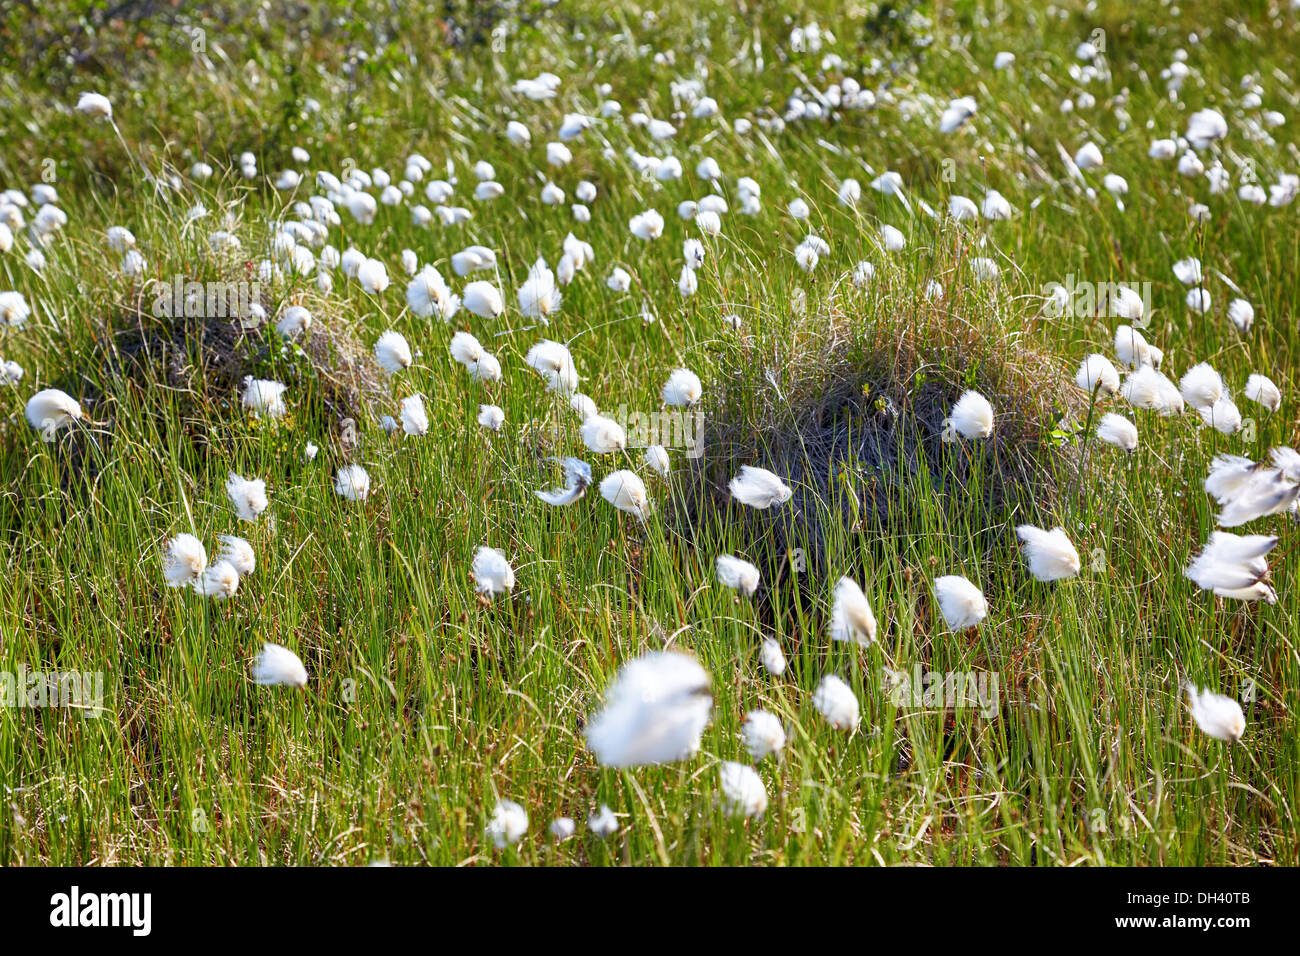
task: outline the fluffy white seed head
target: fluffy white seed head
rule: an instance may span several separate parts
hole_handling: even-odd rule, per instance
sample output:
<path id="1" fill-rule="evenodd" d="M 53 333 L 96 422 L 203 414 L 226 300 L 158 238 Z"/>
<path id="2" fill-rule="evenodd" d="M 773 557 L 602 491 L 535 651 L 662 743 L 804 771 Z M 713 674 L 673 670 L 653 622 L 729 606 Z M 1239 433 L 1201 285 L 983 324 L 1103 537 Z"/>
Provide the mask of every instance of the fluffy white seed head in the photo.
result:
<path id="1" fill-rule="evenodd" d="M 934 592 L 942 615 L 949 630 L 956 632 L 977 626 L 988 615 L 988 606 L 982 591 L 973 583 L 963 576 L 952 575 L 937 578 L 934 582 Z"/>
<path id="2" fill-rule="evenodd" d="M 834 675 L 825 675 L 814 693 L 813 704 L 817 710 L 833 728 L 841 730 L 855 730 L 859 722 L 859 703 L 852 691 L 840 678 Z"/>
<path id="3" fill-rule="evenodd" d="M 283 417 L 287 410 L 283 397 L 287 387 L 284 383 L 270 380 L 255 379 L 250 376 L 245 378 L 242 402 L 254 417 L 271 419 Z"/>
<path id="4" fill-rule="evenodd" d="M 515 583 L 515 574 L 507 558 L 501 551 L 481 545 L 476 551 L 472 563 L 471 572 L 475 580 L 478 592 L 490 597 L 511 590 Z"/>
<path id="5" fill-rule="evenodd" d="M 785 672 L 787 665 L 786 658 L 779 643 L 774 638 L 766 638 L 763 642 L 760 653 L 762 663 L 765 670 L 773 676 L 780 676 Z"/>
<path id="6" fill-rule="evenodd" d="M 260 479 L 246 479 L 231 471 L 226 484 L 227 495 L 239 518 L 247 522 L 253 522 L 269 505 L 265 481 Z"/>
<path id="7" fill-rule="evenodd" d="M 617 834 L 619 827 L 618 820 L 612 809 L 602 803 L 596 811 L 588 815 L 587 824 L 588 829 L 592 834 L 601 839 L 607 839 Z"/>
<path id="8" fill-rule="evenodd" d="M 225 562 L 232 566 L 241 577 L 251 574 L 255 571 L 256 563 L 255 555 L 249 542 L 241 537 L 230 535 L 223 535 L 218 538 L 222 545 L 217 557 L 218 562 Z"/>
<path id="9" fill-rule="evenodd" d="M 486 833 L 498 850 L 517 843 L 526 835 L 529 823 L 527 813 L 520 804 L 509 800 L 501 800 L 497 804 L 486 828 Z"/>
<path id="10" fill-rule="evenodd" d="M 746 465 L 741 467 L 740 473 L 731 480 L 728 487 L 733 498 L 740 503 L 759 510 L 764 510 L 787 501 L 793 495 L 793 490 L 774 473 L 766 469 Z"/>
<path id="11" fill-rule="evenodd" d="M 751 563 L 732 555 L 720 555 L 716 560 L 715 569 L 718 582 L 724 586 L 737 591 L 746 596 L 753 596 L 760 582 L 760 571 Z"/>
<path id="12" fill-rule="evenodd" d="M 400 407 L 400 419 L 405 434 L 414 437 L 422 437 L 427 433 L 430 423 L 421 395 L 412 395 L 401 400 Z"/>
<path id="13" fill-rule="evenodd" d="M 694 658 L 672 651 L 658 651 L 644 654 L 626 664 L 606 691 L 604 708 L 587 721 L 585 735 L 588 746 L 602 765 L 610 767 L 628 767 L 663 763 L 687 759 L 696 753 L 712 707 L 709 676 Z"/>
<path id="14" fill-rule="evenodd" d="M 1208 687 L 1199 690 L 1190 681 L 1186 686 L 1189 708 L 1196 725 L 1208 736 L 1231 743 L 1239 742 L 1245 730 L 1245 716 L 1239 703 L 1232 698 L 1212 692 Z"/>
<path id="15" fill-rule="evenodd" d="M 1253 401 L 1274 412 L 1279 410 L 1282 399 L 1280 389 L 1267 377 L 1258 373 L 1254 373 L 1249 377 L 1244 392 L 1247 399 Z"/>
<path id="16" fill-rule="evenodd" d="M 702 395 L 702 384 L 697 375 L 686 369 L 680 368 L 671 373 L 662 390 L 663 401 L 668 405 L 682 407 L 694 405 Z"/>
<path id="17" fill-rule="evenodd" d="M 531 347 L 525 358 L 526 363 L 545 379 L 549 389 L 568 395 L 577 389 L 579 378 L 570 352 L 563 344 L 548 340 L 544 340 Z"/>
<path id="18" fill-rule="evenodd" d="M 197 537 L 188 533 L 182 533 L 172 538 L 168 543 L 164 554 L 163 567 L 165 580 L 170 587 L 176 588 L 192 584 L 199 580 L 207 567 L 208 560 L 205 547 Z"/>
<path id="19" fill-rule="evenodd" d="M 942 439 L 948 442 L 954 441 L 959 436 L 970 439 L 985 438 L 991 436 L 994 426 L 994 413 L 991 405 L 983 395 L 973 390 L 968 390 L 960 396 L 943 425 Z"/>
<path id="20" fill-rule="evenodd" d="M 206 567 L 204 573 L 191 585 L 198 594 L 218 600 L 224 600 L 233 597 L 237 591 L 239 583 L 239 572 L 230 562 L 220 560 Z"/>
<path id="21" fill-rule="evenodd" d="M 1097 437 L 1103 441 L 1131 453 L 1136 449 L 1138 442 L 1138 433 L 1136 427 L 1129 419 L 1114 413 L 1106 413 L 1099 422 L 1097 428 Z"/>
<path id="22" fill-rule="evenodd" d="M 370 476 L 365 468 L 358 464 L 351 464 L 340 467 L 336 474 L 335 489 L 337 494 L 350 501 L 363 502 L 367 499 L 371 488 Z"/>
<path id="23" fill-rule="evenodd" d="M 600 490 L 602 497 L 619 511 L 631 514 L 643 520 L 649 516 L 650 504 L 643 480 L 633 472 L 628 470 L 619 470 L 608 475 L 600 482 Z"/>
<path id="24" fill-rule="evenodd" d="M 782 722 L 773 714 L 763 709 L 754 709 L 747 714 L 742 730 L 746 748 L 754 760 L 759 761 L 772 754 L 779 754 L 785 746 L 786 735 Z"/>
<path id="25" fill-rule="evenodd" d="M 622 451 L 626 447 L 627 439 L 624 429 L 616 421 L 600 415 L 594 415 L 587 418 L 580 427 L 580 435 L 585 445 L 593 452 L 599 454 L 608 454 Z"/>
<path id="26" fill-rule="evenodd" d="M 281 645 L 268 642 L 263 645 L 261 652 L 252 667 L 252 678 L 257 685 L 282 685 L 303 688 L 307 684 L 308 676 L 302 661 L 295 653 Z"/>
<path id="27" fill-rule="evenodd" d="M 1058 526 L 1048 531 L 1029 524 L 1017 526 L 1016 533 L 1022 543 L 1022 552 L 1033 576 L 1040 582 L 1048 582 L 1077 576 L 1081 568 L 1081 562 L 1077 551 L 1063 528 Z"/>
<path id="28" fill-rule="evenodd" d="M 842 577 L 836 585 L 829 627 L 831 640 L 856 643 L 865 646 L 870 644 L 876 639 L 877 623 L 869 601 L 857 583 L 847 577 Z"/>
<path id="29" fill-rule="evenodd" d="M 1095 392 L 1099 395 L 1114 394 L 1119 390 L 1120 384 L 1119 374 L 1112 363 L 1102 354 L 1093 354 L 1086 357 L 1081 364 L 1075 376 L 1075 382 L 1079 388 L 1091 395 Z"/>
<path id="30" fill-rule="evenodd" d="M 762 814 L 767 807 L 768 799 L 767 792 L 760 776 L 751 766 L 734 762 L 723 762 L 720 768 L 720 784 L 725 810 L 729 816 L 753 817 Z"/>
<path id="31" fill-rule="evenodd" d="M 383 333 L 375 343 L 374 352 L 377 362 L 392 375 L 412 366 L 413 358 L 411 349 L 405 337 L 394 330 L 388 330 Z"/>
<path id="32" fill-rule="evenodd" d="M 1179 382 L 1179 391 L 1186 404 L 1198 410 L 1212 407 L 1225 393 L 1224 381 L 1215 370 L 1205 362 L 1192 366 Z"/>
<path id="33" fill-rule="evenodd" d="M 25 411 L 26 417 L 30 425 L 40 432 L 42 439 L 47 442 L 53 442 L 59 429 L 70 425 L 82 417 L 82 410 L 78 402 L 70 396 L 57 389 L 45 389 L 32 396 L 26 404 Z"/>

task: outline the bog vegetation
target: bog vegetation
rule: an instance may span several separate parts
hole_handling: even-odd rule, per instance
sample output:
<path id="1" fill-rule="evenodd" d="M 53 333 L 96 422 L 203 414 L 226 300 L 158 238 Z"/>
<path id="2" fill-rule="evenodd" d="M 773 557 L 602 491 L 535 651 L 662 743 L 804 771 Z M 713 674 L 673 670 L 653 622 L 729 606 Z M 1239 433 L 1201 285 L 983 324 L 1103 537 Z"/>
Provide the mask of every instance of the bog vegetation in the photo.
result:
<path id="1" fill-rule="evenodd" d="M 1296 413 L 1298 11 L 1285 3 L 712 3 L 287 4 L 94 5 L 61 0 L 0 13 L 0 724 L 0 862 L 7 864 L 1297 864 L 1297 741 Z"/>

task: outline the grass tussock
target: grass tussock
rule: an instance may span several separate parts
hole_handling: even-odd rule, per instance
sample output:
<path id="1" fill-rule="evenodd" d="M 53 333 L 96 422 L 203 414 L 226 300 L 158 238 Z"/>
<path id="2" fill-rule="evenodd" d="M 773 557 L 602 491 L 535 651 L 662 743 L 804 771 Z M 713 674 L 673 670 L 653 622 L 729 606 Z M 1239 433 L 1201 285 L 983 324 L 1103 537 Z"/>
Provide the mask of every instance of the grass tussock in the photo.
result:
<path id="1" fill-rule="evenodd" d="M 802 560 L 808 580 L 824 580 L 833 541 L 841 535 L 902 538 L 926 534 L 934 525 L 971 527 L 978 553 L 988 557 L 1003 546 L 1014 523 L 1050 521 L 1076 456 L 1059 438 L 1061 422 L 1087 413 L 1087 400 L 1065 376 L 1061 365 L 1026 328 L 1033 323 L 1006 288 L 981 288 L 955 260 L 942 295 L 926 295 L 925 284 L 905 275 L 880 278 L 883 288 L 860 290 L 844 281 L 824 300 L 771 317 L 760 334 L 737 336 L 718 359 L 718 388 L 711 390 L 704 419 L 703 456 L 693 460 L 675 498 L 681 540 L 690 542 L 704 525 L 731 526 L 736 545 L 765 571 L 767 586 L 775 586 Z M 733 502 L 727 485 L 743 465 L 762 466 L 786 478 L 795 493 L 786 505 L 761 512 Z M 956 400 L 969 388 L 982 393 L 995 409 L 995 429 L 990 439 L 943 441 L 943 424 Z"/>

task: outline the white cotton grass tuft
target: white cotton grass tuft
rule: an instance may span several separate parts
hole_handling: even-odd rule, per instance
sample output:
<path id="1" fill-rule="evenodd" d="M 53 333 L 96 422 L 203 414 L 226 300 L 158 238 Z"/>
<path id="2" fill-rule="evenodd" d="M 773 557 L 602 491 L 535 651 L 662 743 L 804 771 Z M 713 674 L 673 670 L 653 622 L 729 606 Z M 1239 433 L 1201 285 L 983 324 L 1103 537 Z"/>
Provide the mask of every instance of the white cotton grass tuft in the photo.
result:
<path id="1" fill-rule="evenodd" d="M 25 415 L 30 425 L 39 432 L 44 442 L 53 442 L 59 429 L 71 425 L 82 418 L 82 410 L 79 403 L 63 391 L 56 389 L 46 389 L 38 392 L 29 399 L 25 407 Z"/>
<path id="2" fill-rule="evenodd" d="M 496 805 L 486 828 L 486 834 L 492 841 L 496 849 L 500 850 L 517 843 L 527 834 L 529 822 L 526 811 L 520 804 L 509 800 L 501 800 Z"/>
<path id="3" fill-rule="evenodd" d="M 1016 533 L 1022 544 L 1022 552 L 1034 578 L 1043 583 L 1075 577 L 1080 573 L 1081 562 L 1077 551 L 1062 527 L 1054 527 L 1050 531 L 1028 524 L 1017 526 Z"/>
<path id="4" fill-rule="evenodd" d="M 1118 372 L 1112 363 L 1102 354 L 1093 354 L 1085 357 L 1076 374 L 1074 381 L 1079 388 L 1090 395 L 1095 392 L 1099 396 L 1117 393 L 1120 387 L 1120 381 Z"/>
<path id="5" fill-rule="evenodd" d="M 497 261 L 496 253 L 490 248 L 480 245 L 472 245 L 461 251 L 452 255 L 451 262 L 453 269 L 457 275 L 463 277 L 475 271 L 495 268 Z"/>
<path id="6" fill-rule="evenodd" d="M 257 418 L 275 419 L 283 417 L 287 410 L 283 397 L 287 387 L 284 383 L 271 380 L 255 379 L 249 376 L 244 379 L 244 390 L 242 394 L 242 404 Z"/>
<path id="7" fill-rule="evenodd" d="M 1136 427 L 1129 419 L 1114 413 L 1108 413 L 1100 419 L 1097 428 L 1097 436 L 1100 440 L 1131 453 L 1138 447 L 1138 433 Z"/>
<path id="8" fill-rule="evenodd" d="M 624 429 L 618 422 L 600 415 L 594 415 L 585 419 L 580 428 L 580 437 L 589 450 L 597 454 L 609 454 L 622 451 L 626 448 L 627 438 Z"/>
<path id="9" fill-rule="evenodd" d="M 408 306 L 417 317 L 427 318 L 435 315 L 445 322 L 450 321 L 460 309 L 461 299 L 452 292 L 440 272 L 434 266 L 426 265 L 411 280 L 407 287 L 406 298 Z"/>
<path id="10" fill-rule="evenodd" d="M 1177 386 L 1166 376 L 1150 365 L 1144 365 L 1128 375 L 1120 389 L 1120 395 L 1131 405 L 1136 408 L 1154 411 L 1162 417 L 1168 417 L 1181 414 L 1184 409 L 1184 400 Z"/>
<path id="11" fill-rule="evenodd" d="M 75 107 L 76 111 L 92 117 L 106 119 L 112 122 L 113 112 L 111 101 L 103 94 L 92 92 L 82 92 Z"/>
<path id="12" fill-rule="evenodd" d="M 755 709 L 747 713 L 742 729 L 742 733 L 747 751 L 755 761 L 761 761 L 770 755 L 780 754 L 786 743 L 787 735 L 780 719 L 770 712 L 762 709 Z"/>
<path id="13" fill-rule="evenodd" d="M 229 562 L 221 560 L 208 566 L 200 577 L 192 583 L 192 587 L 198 594 L 218 600 L 224 600 L 233 597 L 238 590 L 239 574 L 236 568 Z"/>
<path id="14" fill-rule="evenodd" d="M 938 577 L 934 582 L 935 597 L 948 630 L 957 632 L 978 626 L 988 614 L 987 602 L 981 590 L 965 577 L 956 575 Z"/>
<path id="15" fill-rule="evenodd" d="M 365 293 L 377 295 L 385 291 L 391 283 L 384 263 L 376 259 L 368 258 L 358 266 L 355 278 Z"/>
<path id="16" fill-rule="evenodd" d="M 619 470 L 607 475 L 600 483 L 600 491 L 603 498 L 621 512 L 631 514 L 644 521 L 648 518 L 650 511 L 650 503 L 644 483 L 640 477 L 630 470 Z"/>
<path id="17" fill-rule="evenodd" d="M 737 591 L 744 596 L 752 596 L 758 588 L 760 581 L 760 570 L 751 563 L 733 555 L 726 554 L 717 556 L 715 564 L 716 579 L 723 586 Z"/>
<path id="18" fill-rule="evenodd" d="M 1212 533 L 1204 549 L 1185 570 L 1184 574 L 1203 590 L 1208 590 L 1220 597 L 1245 601 L 1264 601 L 1269 604 L 1275 604 L 1278 596 L 1268 581 L 1269 571 L 1265 557 L 1277 542 L 1277 537 L 1258 535 L 1240 536 L 1226 532 L 1217 531 Z"/>
<path id="19" fill-rule="evenodd" d="M 302 661 L 294 652 L 279 644 L 267 642 L 263 646 L 259 655 L 252 667 L 252 680 L 259 685 L 281 685 L 302 688 L 307 684 L 308 676 Z"/>
<path id="20" fill-rule="evenodd" d="M 787 661 L 783 651 L 778 641 L 772 638 L 765 638 L 760 649 L 760 659 L 765 671 L 774 676 L 781 676 L 787 668 Z"/>
<path id="21" fill-rule="evenodd" d="M 868 599 L 855 581 L 848 577 L 842 577 L 836 585 L 830 621 L 828 628 L 832 641 L 849 642 L 865 646 L 874 642 L 877 631 L 877 622 Z"/>
<path id="22" fill-rule="evenodd" d="M 1251 485 L 1258 474 L 1258 468 L 1250 458 L 1229 454 L 1219 454 L 1212 460 L 1208 474 L 1203 484 L 1204 490 L 1222 504 L 1240 494 Z"/>
<path id="23" fill-rule="evenodd" d="M 504 412 L 499 406 L 491 404 L 483 404 L 479 406 L 476 422 L 484 428 L 490 431 L 500 431 L 504 424 L 505 420 Z"/>
<path id="24" fill-rule="evenodd" d="M 1206 149 L 1215 142 L 1227 136 L 1228 130 L 1227 123 L 1223 115 L 1215 110 L 1206 108 L 1193 113 L 1188 118 L 1186 137 L 1189 144 L 1198 151 Z"/>
<path id="25" fill-rule="evenodd" d="M 567 347 L 557 342 L 544 340 L 531 347 L 525 358 L 526 363 L 545 379 L 549 389 L 567 395 L 572 394 L 578 388 L 579 378 L 572 357 Z"/>
<path id="26" fill-rule="evenodd" d="M 225 562 L 234 568 L 241 578 L 253 573 L 256 568 L 256 561 L 254 552 L 249 542 L 244 538 L 232 535 L 223 535 L 218 538 L 222 545 L 217 557 L 217 562 Z"/>
<path id="27" fill-rule="evenodd" d="M 336 473 L 335 490 L 338 495 L 350 501 L 363 502 L 368 498 L 371 488 L 371 480 L 369 474 L 365 468 L 358 464 L 342 465 Z"/>
<path id="28" fill-rule="evenodd" d="M 759 510 L 764 510 L 787 501 L 793 494 L 792 489 L 774 473 L 766 469 L 746 465 L 741 467 L 740 473 L 731 480 L 728 487 L 732 497 L 740 503 Z"/>
<path id="29" fill-rule="evenodd" d="M 1152 348 L 1139 330 L 1129 325 L 1121 325 L 1116 330 L 1114 341 L 1117 356 L 1122 364 L 1131 369 L 1135 369 L 1145 365 L 1154 365 L 1159 363 L 1153 362 Z"/>
<path id="30" fill-rule="evenodd" d="M 1203 487 L 1223 507 L 1215 522 L 1222 527 L 1237 527 L 1262 517 L 1296 510 L 1300 491 L 1300 469 L 1297 465 L 1295 452 L 1288 448 L 1279 447 L 1272 450 L 1273 467 L 1236 455 L 1221 454 L 1213 460 Z"/>
<path id="31" fill-rule="evenodd" d="M 1230 302 L 1227 311 L 1228 319 L 1243 333 L 1248 332 L 1255 318 L 1255 310 L 1250 302 L 1238 297 Z"/>
<path id="32" fill-rule="evenodd" d="M 1266 376 L 1255 372 L 1249 377 L 1244 390 L 1245 397 L 1275 413 L 1280 409 L 1282 398 L 1280 390 L 1276 384 Z"/>
<path id="33" fill-rule="evenodd" d="M 571 817 L 558 817 L 549 824 L 548 830 L 552 837 L 558 842 L 563 842 L 571 838 L 576 833 L 576 823 Z"/>
<path id="34" fill-rule="evenodd" d="M 276 323 L 276 330 L 282 337 L 291 338 L 304 334 L 310 327 L 313 319 L 311 312 L 301 305 L 291 305 L 284 309 Z"/>
<path id="35" fill-rule="evenodd" d="M 1219 455 L 1210 465 L 1210 472 L 1205 481 L 1205 491 L 1224 507 L 1215 520 L 1219 527 L 1235 528 L 1267 515 L 1276 515 L 1295 510 L 1300 488 L 1296 483 L 1295 468 L 1288 463 L 1287 456 L 1296 454 L 1289 449 L 1273 449 L 1273 458 L 1278 467 L 1269 467 L 1235 455 Z"/>
<path id="36" fill-rule="evenodd" d="M 23 294 L 16 291 L 0 291 L 0 327 L 6 327 L 14 329 L 22 329 L 31 314 L 31 308 Z M 12 245 L 12 233 L 6 225 L 0 223 L 6 231 L 9 237 L 9 244 Z M 0 209 L 5 208 L 0 204 Z"/>
<path id="37" fill-rule="evenodd" d="M 1223 434 L 1232 434 L 1240 429 L 1243 423 L 1239 409 L 1230 397 L 1225 394 L 1219 398 L 1210 406 L 1198 408 L 1198 413 L 1204 423 L 1211 426 Z"/>
<path id="38" fill-rule="evenodd" d="M 994 426 L 994 413 L 991 405 L 983 395 L 973 390 L 967 390 L 959 398 L 944 421 L 941 436 L 943 441 L 948 442 L 955 441 L 958 436 L 969 439 L 986 438 L 992 434 Z"/>
<path id="39" fill-rule="evenodd" d="M 501 380 L 502 372 L 499 361 L 484 349 L 477 338 L 468 332 L 460 331 L 453 336 L 449 346 L 449 351 L 452 358 L 465 367 L 474 381 L 493 382 Z"/>
<path id="40" fill-rule="evenodd" d="M 562 466 L 565 478 L 565 484 L 546 491 L 540 490 L 534 491 L 535 495 L 543 501 L 554 506 L 563 506 L 571 504 L 584 496 L 593 481 L 593 476 L 590 466 L 579 459 L 572 457 L 567 457 L 561 460 L 555 458 Z"/>
<path id="41" fill-rule="evenodd" d="M 515 574 L 506 556 L 499 550 L 481 545 L 476 551 L 472 563 L 471 570 L 478 592 L 490 598 L 510 590 L 515 586 Z"/>
<path id="42" fill-rule="evenodd" d="M 548 323 L 550 317 L 559 311 L 562 303 L 562 298 L 554 273 L 548 266 L 544 259 L 539 258 L 532 267 L 523 285 L 518 289 L 517 296 L 520 309 L 524 316 Z"/>
<path id="43" fill-rule="evenodd" d="M 766 810 L 768 803 L 768 796 L 762 780 L 752 766 L 728 761 L 721 764 L 719 774 L 720 787 L 722 791 L 724 808 L 728 816 L 742 816 L 748 818 L 760 815 Z"/>
<path id="44" fill-rule="evenodd" d="M 685 407 L 693 405 L 702 397 L 702 385 L 697 375 L 685 368 L 679 368 L 672 372 L 662 390 L 662 396 L 664 403 L 670 406 Z"/>
<path id="45" fill-rule="evenodd" d="M 608 805 L 601 804 L 597 810 L 588 815 L 587 822 L 587 828 L 595 836 L 601 839 L 607 839 L 617 834 L 619 830 L 619 825 L 617 817 Z"/>
<path id="46" fill-rule="evenodd" d="M 421 395 L 413 395 L 400 400 L 400 419 L 404 432 L 407 436 L 420 437 L 426 435 L 430 425 L 427 413 Z"/>
<path id="47" fill-rule="evenodd" d="M 629 221 L 629 231 L 637 238 L 648 241 L 655 239 L 662 235 L 664 226 L 663 216 L 655 210 L 648 210 L 632 217 Z"/>
<path id="48" fill-rule="evenodd" d="M 180 533 L 168 541 L 163 560 L 163 570 L 166 583 L 173 589 L 193 584 L 200 579 L 207 567 L 208 561 L 206 549 L 201 541 L 190 533 Z"/>
<path id="49" fill-rule="evenodd" d="M 261 513 L 265 511 L 269 504 L 265 481 L 260 479 L 246 479 L 235 472 L 231 472 L 226 483 L 226 493 L 240 520 L 247 522 L 255 521 Z"/>
<path id="50" fill-rule="evenodd" d="M 1203 315 L 1209 311 L 1212 305 L 1212 298 L 1208 290 L 1201 287 L 1189 289 L 1184 300 L 1189 310 L 1197 314 Z"/>
<path id="51" fill-rule="evenodd" d="M 585 731 L 587 745 L 602 765 L 617 768 L 666 763 L 686 759 L 698 752 L 701 738 L 712 707 L 709 676 L 694 658 L 674 651 L 655 651 L 646 653 L 625 664 L 606 691 L 604 709 L 588 718 Z"/>
<path id="52" fill-rule="evenodd" d="M 1172 269 L 1177 279 L 1185 285 L 1194 286 L 1200 284 L 1203 280 L 1202 264 L 1200 260 L 1194 257 L 1190 257 L 1174 263 Z"/>
<path id="53" fill-rule="evenodd" d="M 646 448 L 643 456 L 643 460 L 647 466 L 662 477 L 667 477 L 671 471 L 671 466 L 667 450 L 662 445 L 653 445 Z"/>
<path id="54" fill-rule="evenodd" d="M 1246 720 L 1240 704 L 1232 698 L 1212 692 L 1208 687 L 1199 689 L 1190 681 L 1185 687 L 1190 712 L 1198 728 L 1210 737 L 1231 743 L 1238 743 L 1245 732 Z"/>
<path id="55" fill-rule="evenodd" d="M 855 730 L 859 722 L 859 703 L 853 692 L 837 675 L 825 675 L 814 692 L 813 705 L 832 727 L 839 730 Z"/>
<path id="56" fill-rule="evenodd" d="M 1186 404 L 1197 410 L 1211 408 L 1226 392 L 1222 377 L 1207 363 L 1203 362 L 1194 366 L 1184 375 L 1179 384 L 1179 391 Z"/>
<path id="57" fill-rule="evenodd" d="M 951 101 L 940 116 L 939 131 L 946 134 L 954 132 L 965 124 L 977 112 L 977 103 L 973 96 L 965 96 Z"/>
<path id="58" fill-rule="evenodd" d="M 399 333 L 394 330 L 388 330 L 381 335 L 374 345 L 374 353 L 377 361 L 389 374 L 395 374 L 413 365 L 413 357 L 411 349 L 406 339 Z"/>

